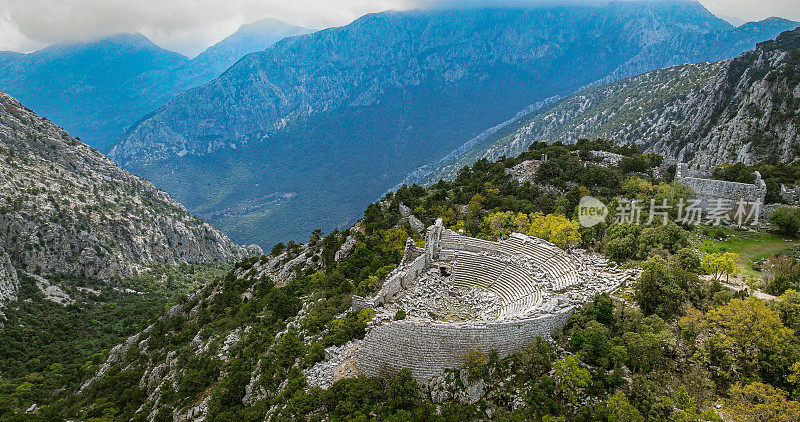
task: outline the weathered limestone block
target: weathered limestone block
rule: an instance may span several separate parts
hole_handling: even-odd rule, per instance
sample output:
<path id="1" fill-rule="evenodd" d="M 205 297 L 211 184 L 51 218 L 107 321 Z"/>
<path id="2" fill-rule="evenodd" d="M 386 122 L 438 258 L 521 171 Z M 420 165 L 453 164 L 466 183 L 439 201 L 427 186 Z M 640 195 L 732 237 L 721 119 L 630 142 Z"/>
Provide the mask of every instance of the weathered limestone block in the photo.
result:
<path id="1" fill-rule="evenodd" d="M 723 181 L 700 177 L 702 173 L 695 170 L 688 170 L 684 164 L 679 163 L 677 166 L 675 180 L 685 185 L 694 191 L 697 199 L 700 199 L 704 211 L 713 205 L 711 201 L 717 198 L 731 201 L 734 204 L 741 200 L 749 202 L 759 202 L 764 205 L 767 190 L 766 185 L 759 172 L 755 172 L 756 179 L 754 184 Z"/>

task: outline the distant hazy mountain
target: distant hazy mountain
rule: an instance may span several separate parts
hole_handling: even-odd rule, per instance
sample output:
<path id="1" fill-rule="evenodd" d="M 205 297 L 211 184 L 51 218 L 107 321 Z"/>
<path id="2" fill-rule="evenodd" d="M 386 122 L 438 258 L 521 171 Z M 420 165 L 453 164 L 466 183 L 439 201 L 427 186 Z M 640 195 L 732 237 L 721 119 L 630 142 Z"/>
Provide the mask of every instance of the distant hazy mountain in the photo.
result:
<path id="1" fill-rule="evenodd" d="M 15 96 L 41 115 L 50 119 L 92 146 L 105 152 L 129 126 L 182 91 L 213 79 L 244 55 L 264 49 L 286 36 L 308 31 L 274 20 L 263 20 L 250 25 L 244 25 L 234 34 L 208 49 L 194 60 L 159 47 L 141 34 L 122 34 L 87 43 L 52 46 L 29 54 L 0 52 L 0 90 Z"/>
<path id="2" fill-rule="evenodd" d="M 192 263 L 225 262 L 261 253 L 257 247 L 247 248 L 237 246 L 218 230 L 188 213 L 184 207 L 148 182 L 125 171 L 93 149 L 75 139 L 46 119 L 39 117 L 8 95 L 0 93 L 0 299 L 13 298 L 15 269 L 44 275 L 62 274 L 100 279 L 130 276 L 146 265 L 156 263 Z"/>
<path id="3" fill-rule="evenodd" d="M 0 68 L 0 89 L 18 98 L 38 113 L 63 126 L 72 133 L 99 149 L 105 149 L 124 129 L 139 117 L 168 100 L 174 93 L 165 92 L 161 87 L 154 90 L 150 81 L 141 81 L 140 77 L 148 72 L 180 66 L 187 58 L 179 54 L 162 49 L 140 34 L 123 34 L 88 43 L 52 46 L 32 53 L 18 56 Z"/>
<path id="4" fill-rule="evenodd" d="M 307 28 L 291 25 L 279 20 L 269 18 L 265 18 L 252 23 L 243 25 L 233 34 L 207 49 L 192 60 L 192 67 L 199 69 L 207 69 L 218 75 L 227 69 L 246 54 L 263 50 L 284 38 L 297 35 L 307 34 L 314 31 Z"/>
<path id="5" fill-rule="evenodd" d="M 420 172 L 414 182 L 427 183 L 455 176 L 459 169 L 482 158 L 494 160 L 502 156 L 515 156 L 524 151 L 535 141 L 572 143 L 582 138 L 605 138 L 624 144 L 635 144 L 645 149 L 686 161 L 712 165 L 725 163 L 786 162 L 800 158 L 800 42 L 800 28 L 779 34 L 776 40 L 760 43 L 756 49 L 731 60 L 712 63 L 687 64 L 653 71 L 608 84 L 582 90 L 531 116 L 464 149 L 447 160 Z"/>
<path id="6" fill-rule="evenodd" d="M 712 15 L 697 2 L 666 1 L 658 2 L 620 2 L 597 6 L 550 6 L 541 8 L 388 12 L 364 16 L 349 25 L 284 40 L 266 51 L 249 55 L 212 82 L 183 93 L 130 131 L 110 154 L 130 170 L 147 177 L 239 241 L 252 241 L 265 245 L 299 235 L 317 227 L 327 230 L 350 223 L 364 206 L 403 179 L 407 173 L 442 156 L 488 128 L 506 120 L 530 104 L 553 96 L 568 94 L 587 84 L 615 79 L 679 63 L 730 58 L 792 26 L 788 21 L 768 21 L 737 29 Z"/>
<path id="7" fill-rule="evenodd" d="M 23 56 L 25 55 L 22 53 L 7 51 L 0 51 L 0 66 L 3 66 Z"/>

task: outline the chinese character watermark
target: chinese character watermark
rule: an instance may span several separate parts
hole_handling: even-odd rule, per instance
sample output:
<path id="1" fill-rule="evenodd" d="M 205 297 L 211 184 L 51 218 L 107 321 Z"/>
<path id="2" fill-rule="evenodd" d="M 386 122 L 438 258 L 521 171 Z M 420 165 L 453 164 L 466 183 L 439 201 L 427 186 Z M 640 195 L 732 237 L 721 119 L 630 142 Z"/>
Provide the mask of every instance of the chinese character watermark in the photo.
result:
<path id="1" fill-rule="evenodd" d="M 592 227 L 606 220 L 609 215 L 613 215 L 613 223 L 621 225 L 667 225 L 670 221 L 691 226 L 704 224 L 709 225 L 733 225 L 741 227 L 748 225 L 753 226 L 758 225 L 762 204 L 761 200 L 749 201 L 742 198 L 737 201 L 723 198 L 710 198 L 706 201 L 699 199 L 680 199 L 677 203 L 671 204 L 667 199 L 657 200 L 651 199 L 648 204 L 636 199 L 618 199 L 614 212 L 610 213 L 608 208 L 602 201 L 590 196 L 584 196 L 580 201 L 578 207 L 578 217 L 580 224 L 584 227 Z"/>

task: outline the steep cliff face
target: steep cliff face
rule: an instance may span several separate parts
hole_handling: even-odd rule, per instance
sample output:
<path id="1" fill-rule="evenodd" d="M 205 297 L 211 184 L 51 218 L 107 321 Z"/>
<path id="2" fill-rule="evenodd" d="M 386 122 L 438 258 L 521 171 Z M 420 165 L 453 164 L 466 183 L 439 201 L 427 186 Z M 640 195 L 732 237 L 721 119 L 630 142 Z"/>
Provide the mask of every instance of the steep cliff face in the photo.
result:
<path id="1" fill-rule="evenodd" d="M 736 162 L 751 164 L 759 161 L 788 162 L 800 157 L 799 131 L 800 117 L 800 28 L 780 34 L 775 40 L 761 43 L 755 49 L 732 60 L 679 66 L 654 71 L 606 85 L 586 89 L 564 99 L 517 126 L 507 134 L 475 146 L 430 173 L 435 175 L 424 181 L 451 176 L 461 167 L 481 158 L 495 159 L 503 155 L 512 156 L 524 151 L 532 141 L 564 142 L 569 143 L 581 138 L 608 138 L 626 144 L 635 144 L 652 151 L 686 161 L 711 165 Z"/>
<path id="2" fill-rule="evenodd" d="M 713 165 L 725 163 L 739 162 L 753 164 L 759 161 L 788 162 L 800 157 L 800 28 L 780 34 L 775 40 L 762 43 L 755 49 L 727 63 L 708 84 L 697 91 L 693 101 L 684 111 L 685 121 L 675 120 L 673 125 L 676 129 L 666 132 L 664 137 L 643 141 L 652 151 L 675 156 L 680 160 Z"/>
<path id="3" fill-rule="evenodd" d="M 127 133 L 109 155 L 128 169 L 149 178 L 200 215 L 206 216 L 238 241 L 252 241 L 256 235 L 268 243 L 295 238 L 313 228 L 330 229 L 349 225 L 365 205 L 379 197 L 414 169 L 436 159 L 531 104 L 591 84 L 678 63 L 729 58 L 773 34 L 775 24 L 753 24 L 748 31 L 735 28 L 713 16 L 698 3 L 682 1 L 636 2 L 613 2 L 600 6 L 564 5 L 524 8 L 390 12 L 365 16 L 346 26 L 283 40 L 271 48 L 245 57 L 214 81 L 180 95 Z"/>
<path id="4" fill-rule="evenodd" d="M 38 116 L 10 96 L 0 93 L 0 251 L 4 249 L 16 269 L 43 274 L 67 274 L 102 279 L 134 275 L 141 266 L 154 263 L 189 263 L 226 262 L 261 252 L 259 248 L 244 248 L 236 245 L 220 232 L 187 212 L 185 208 L 148 182 L 124 171 L 108 159 L 45 119 Z"/>

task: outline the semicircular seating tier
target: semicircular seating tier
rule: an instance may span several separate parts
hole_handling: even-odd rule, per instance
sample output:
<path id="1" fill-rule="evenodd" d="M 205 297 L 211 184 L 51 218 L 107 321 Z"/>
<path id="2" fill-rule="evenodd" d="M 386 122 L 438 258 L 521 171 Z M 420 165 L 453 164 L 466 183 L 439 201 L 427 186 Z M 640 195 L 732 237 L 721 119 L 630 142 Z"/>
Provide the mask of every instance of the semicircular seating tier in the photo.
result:
<path id="1" fill-rule="evenodd" d="M 453 283 L 462 287 L 477 287 L 494 293 L 501 299 L 501 309 L 498 319 L 506 319 L 525 316 L 536 310 L 542 302 L 543 290 L 562 290 L 581 282 L 579 277 L 581 266 L 579 261 L 551 243 L 538 239 L 515 233 L 505 240 L 494 242 L 463 236 L 450 230 L 443 229 L 439 244 L 439 260 L 453 262 Z"/>

